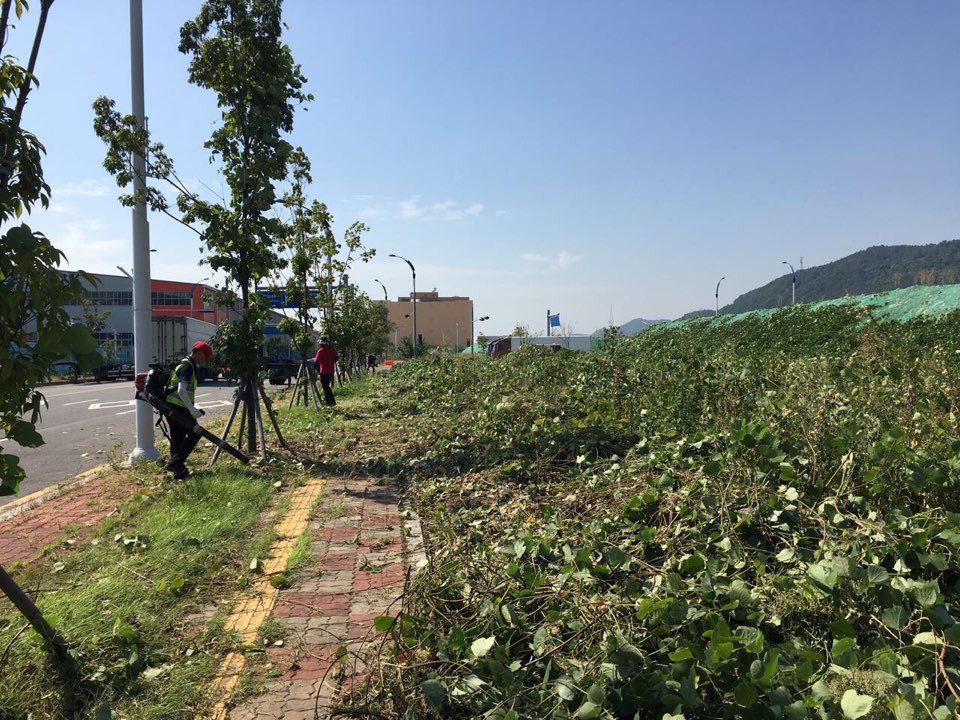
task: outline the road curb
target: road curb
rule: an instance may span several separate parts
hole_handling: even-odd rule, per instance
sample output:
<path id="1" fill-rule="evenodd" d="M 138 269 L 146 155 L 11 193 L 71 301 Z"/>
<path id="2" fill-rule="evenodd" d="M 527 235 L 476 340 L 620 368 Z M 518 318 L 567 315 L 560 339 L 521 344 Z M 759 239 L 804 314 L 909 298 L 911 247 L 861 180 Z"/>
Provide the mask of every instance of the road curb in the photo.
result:
<path id="1" fill-rule="evenodd" d="M 0 522 L 4 522 L 29 509 L 34 507 L 51 498 L 60 496 L 68 491 L 89 481 L 99 472 L 109 467 L 108 463 L 96 467 L 59 484 L 50 486 L 19 499 L 7 505 L 0 507 Z"/>

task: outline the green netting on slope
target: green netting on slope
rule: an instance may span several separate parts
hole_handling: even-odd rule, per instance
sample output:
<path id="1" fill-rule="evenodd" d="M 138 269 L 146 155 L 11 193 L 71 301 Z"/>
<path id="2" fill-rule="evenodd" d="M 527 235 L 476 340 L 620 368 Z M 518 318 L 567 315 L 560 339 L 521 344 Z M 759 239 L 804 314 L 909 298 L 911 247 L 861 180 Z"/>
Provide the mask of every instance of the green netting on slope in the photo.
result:
<path id="1" fill-rule="evenodd" d="M 820 307 L 847 304 L 857 304 L 868 307 L 872 316 L 881 321 L 905 322 L 918 317 L 939 317 L 960 309 L 960 284 L 931 286 L 914 286 L 881 293 L 840 298 L 803 305 L 804 309 L 815 310 Z M 718 318 L 699 318 L 675 321 L 658 325 L 659 328 L 679 327 L 688 323 L 705 322 L 734 322 L 751 317 L 768 317 L 785 308 L 771 309 L 767 308 L 733 315 L 722 315 Z"/>
<path id="2" fill-rule="evenodd" d="M 933 286 L 914 286 L 876 294 L 850 297 L 818 303 L 810 307 L 848 302 L 855 302 L 870 308 L 871 314 L 878 319 L 900 322 L 905 322 L 920 316 L 938 317 L 960 309 L 960 284 Z"/>

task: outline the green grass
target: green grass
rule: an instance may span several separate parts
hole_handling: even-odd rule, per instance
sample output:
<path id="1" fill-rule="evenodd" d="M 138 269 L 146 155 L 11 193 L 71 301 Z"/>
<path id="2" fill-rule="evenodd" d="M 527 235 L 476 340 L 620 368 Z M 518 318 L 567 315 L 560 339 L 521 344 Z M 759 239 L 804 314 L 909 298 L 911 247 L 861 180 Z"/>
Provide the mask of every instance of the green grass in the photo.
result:
<path id="1" fill-rule="evenodd" d="M 297 572 L 305 568 L 314 560 L 314 556 L 312 548 L 312 538 L 311 531 L 308 529 L 299 536 L 289 557 L 287 562 L 286 569 L 288 576 L 295 576 Z"/>
<path id="2" fill-rule="evenodd" d="M 233 587 L 248 551 L 250 534 L 276 491 L 270 481 L 226 464 L 213 473 L 198 473 L 188 482 L 134 496 L 101 525 L 96 537 L 67 553 L 52 552 L 47 559 L 27 566 L 17 579 L 36 594 L 42 611 L 57 627 L 78 657 L 80 696 L 89 717 L 96 707 L 105 703 L 126 718 L 194 718 L 203 708 L 202 688 L 216 664 L 209 653 L 222 650 L 222 618 L 210 621 L 211 632 L 184 626 L 183 618 L 197 612 Z M 27 632 L 14 639 L 24 622 L 6 608 L 0 622 L 0 648 L 10 646 L 10 653 L 0 671 L 0 708 L 13 717 L 55 717 L 60 693 L 44 655 Z"/>

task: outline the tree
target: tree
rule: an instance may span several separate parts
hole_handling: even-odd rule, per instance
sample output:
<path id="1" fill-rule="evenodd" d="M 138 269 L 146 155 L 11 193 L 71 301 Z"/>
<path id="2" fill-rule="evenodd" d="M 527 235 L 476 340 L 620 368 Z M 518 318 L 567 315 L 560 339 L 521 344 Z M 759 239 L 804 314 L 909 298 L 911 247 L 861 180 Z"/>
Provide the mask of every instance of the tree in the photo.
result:
<path id="1" fill-rule="evenodd" d="M 72 352 L 86 368 L 97 364 L 96 343 L 85 326 L 71 326 L 69 317 L 63 309 L 65 304 L 80 297 L 83 290 L 82 281 L 91 279 L 81 272 L 68 278 L 57 269 L 65 257 L 48 239 L 25 224 L 18 224 L 5 231 L 0 241 L 4 250 L 0 256 L 0 424 L 6 437 L 23 446 L 36 447 L 44 442 L 35 429 L 46 401 L 38 386 L 50 378 L 52 364 Z M 21 127 L 21 117 L 28 93 L 36 80 L 33 73 L 51 0 L 43 0 L 28 68 L 23 68 L 10 56 L 3 57 L 0 75 L 0 142 L 3 146 L 3 159 L 0 163 L 0 229 L 29 212 L 38 202 L 45 208 L 49 205 L 50 189 L 43 177 L 41 159 L 44 149 L 36 137 Z M 4 451 L 0 445 L 0 495 L 15 494 L 24 475 L 17 456 Z M 9 14 L 12 2 L 7 1 L 0 12 L 0 50 L 9 30 Z M 23 6 L 17 3 L 17 16 L 21 17 Z"/>
<path id="2" fill-rule="evenodd" d="M 530 336 L 530 330 L 528 325 L 524 323 L 518 323 L 514 328 L 511 333 L 512 336 L 525 338 Z"/>
<path id="3" fill-rule="evenodd" d="M 89 295 L 85 292 L 79 299 L 84 320 L 83 324 L 87 326 L 97 340 L 105 328 L 107 320 L 111 314 L 110 311 L 100 311 L 98 306 L 90 299 Z M 113 339 L 109 339 L 98 343 L 103 350 L 106 361 L 114 361 L 116 354 L 116 348 Z"/>
<path id="4" fill-rule="evenodd" d="M 367 354 L 380 352 L 389 339 L 389 325 L 386 305 L 372 301 L 366 294 L 360 292 L 355 285 L 347 284 L 337 290 L 337 312 L 330 316 L 324 326 L 324 331 L 329 337 L 349 367 L 360 367 Z"/>
<path id="5" fill-rule="evenodd" d="M 313 261 L 320 253 L 318 231 L 328 224 L 329 214 L 324 204 L 315 201 L 308 207 L 306 196 L 306 186 L 312 182 L 309 160 L 301 148 L 297 147 L 290 155 L 289 164 L 292 181 L 290 190 L 283 196 L 283 204 L 291 212 L 291 221 L 288 230 L 288 242 L 293 252 L 290 262 L 291 273 L 286 285 L 287 302 L 297 308 L 297 318 L 288 318 L 280 323 L 280 330 L 291 337 L 293 347 L 305 363 L 308 354 L 313 348 L 313 337 L 311 330 L 316 319 L 311 315 L 311 309 L 317 307 L 314 290 L 319 280 L 312 273 L 317 264 Z"/>
<path id="6" fill-rule="evenodd" d="M 292 132 L 295 106 L 313 98 L 302 90 L 306 81 L 282 37 L 282 0 L 205 0 L 196 18 L 181 27 L 179 50 L 190 57 L 189 81 L 216 93 L 222 121 L 203 146 L 219 162 L 229 193 L 222 202 L 208 201 L 189 191 L 176 175 L 173 164 L 160 143 L 154 143 L 133 116 L 119 116 L 111 99 L 99 98 L 94 104 L 96 133 L 108 145 L 104 165 L 124 188 L 135 178 L 130 153 L 150 158 L 146 174 L 175 188 L 179 217 L 175 216 L 160 189 L 148 187 L 145 198 L 152 209 L 169 214 L 199 233 L 207 252 L 201 262 L 223 272 L 228 279 L 219 301 L 228 302 L 239 300 L 242 310 L 240 321 L 221 326 L 213 343 L 219 357 L 243 381 L 248 451 L 256 449 L 255 413 L 262 360 L 259 355 L 265 323 L 265 304 L 252 298 L 255 287 L 286 263 L 276 250 L 285 233 L 282 220 L 271 212 L 277 202 L 276 185 L 286 179 L 292 147 L 284 136 Z M 130 205 L 139 198 L 126 194 L 120 201 Z"/>
<path id="7" fill-rule="evenodd" d="M 43 234 L 33 231 L 27 224 L 8 225 L 38 204 L 47 208 L 51 192 L 43 177 L 41 158 L 45 149 L 35 136 L 21 127 L 22 115 L 30 89 L 37 82 L 34 72 L 48 13 L 53 0 L 42 0 L 28 66 L 24 69 L 12 56 L 0 54 L 0 196 L 0 248 L 0 370 L 0 425 L 5 437 L 24 447 L 36 447 L 44 443 L 36 428 L 46 401 L 38 386 L 50 378 L 52 364 L 72 351 L 82 366 L 91 368 L 97 361 L 96 344 L 88 328 L 71 324 L 63 305 L 81 296 L 83 273 L 67 277 L 57 269 L 65 257 Z M 62 638 L 50 627 L 33 602 L 0 566 L 0 588 L 38 633 L 57 662 L 59 671 L 69 676 L 72 659 Z M 17 456 L 0 448 L 0 495 L 16 494 L 24 473 Z M 26 3 L 6 0 L 0 10 L 0 52 L 8 37 L 11 7 L 15 5 L 17 18 L 21 18 Z M 65 685 L 64 706 L 72 715 L 74 709 L 70 684 Z"/>

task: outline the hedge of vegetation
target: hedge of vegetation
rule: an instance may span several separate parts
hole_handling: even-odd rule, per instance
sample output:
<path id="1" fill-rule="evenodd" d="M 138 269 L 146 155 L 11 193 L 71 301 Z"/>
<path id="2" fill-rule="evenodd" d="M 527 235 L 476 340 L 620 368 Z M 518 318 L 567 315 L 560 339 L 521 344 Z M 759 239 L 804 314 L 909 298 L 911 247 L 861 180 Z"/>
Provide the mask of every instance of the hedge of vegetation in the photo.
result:
<path id="1" fill-rule="evenodd" d="M 381 706 L 402 717 L 576 718 L 952 718 L 960 690 L 960 572 L 960 434 L 957 421 L 960 380 L 960 313 L 906 324 L 878 324 L 859 308 L 840 306 L 811 311 L 800 307 L 730 323 L 692 322 L 678 328 L 651 330 L 594 354 L 552 353 L 533 346 L 491 362 L 435 356 L 396 371 L 391 406 L 414 441 L 400 467 L 428 535 L 430 563 L 410 587 L 405 611 L 397 621 L 377 621 L 394 635 L 396 648 L 375 674 Z"/>

